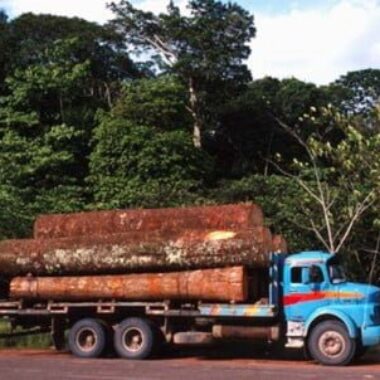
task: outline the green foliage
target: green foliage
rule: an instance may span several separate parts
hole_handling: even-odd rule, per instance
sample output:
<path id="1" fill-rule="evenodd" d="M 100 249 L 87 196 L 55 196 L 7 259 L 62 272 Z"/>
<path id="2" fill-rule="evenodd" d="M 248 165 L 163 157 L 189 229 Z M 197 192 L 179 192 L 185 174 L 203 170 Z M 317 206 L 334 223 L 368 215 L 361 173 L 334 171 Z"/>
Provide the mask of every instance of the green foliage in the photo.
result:
<path id="1" fill-rule="evenodd" d="M 110 7 L 115 15 L 112 25 L 125 39 L 127 44 L 134 46 L 137 51 L 154 52 L 161 68 L 176 74 L 188 88 L 188 108 L 194 120 L 194 145 L 201 147 L 201 134 L 214 118 L 213 112 L 217 105 L 225 102 L 227 96 L 233 96 L 237 89 L 248 82 L 251 77 L 248 68 L 243 62 L 249 57 L 250 49 L 248 42 L 256 35 L 252 16 L 237 4 L 211 0 L 192 0 L 188 2 L 189 16 L 182 15 L 179 8 L 170 2 L 165 13 L 156 15 L 151 12 L 145 12 L 135 8 L 129 1 L 121 0 L 118 4 L 112 3 Z"/>
<path id="2" fill-rule="evenodd" d="M 46 64 L 37 64 L 29 66 L 25 69 L 18 69 L 10 76 L 6 80 L 7 87 L 11 95 L 1 100 L 5 107 L 1 114 L 6 114 L 7 110 L 11 115 L 15 111 L 21 113 L 33 112 L 38 117 L 39 123 L 46 124 L 66 122 L 66 114 L 70 114 L 71 109 L 76 106 L 75 102 L 78 97 L 78 90 L 84 97 L 83 89 L 89 77 L 89 61 L 79 63 L 73 62 L 69 59 L 70 53 L 77 40 L 56 41 L 46 53 Z M 23 114 L 16 114 L 20 116 Z"/>
<path id="3" fill-rule="evenodd" d="M 9 347 L 26 348 L 24 347 L 31 348 L 46 348 L 51 347 L 52 343 L 50 334 L 44 333 L 45 334 L 30 335 L 19 337 L 6 338 L 0 339 L 0 347 Z M 0 321 L 0 334 L 10 334 L 12 331 L 10 324 L 6 321 Z M 21 329 L 17 329 L 17 332 L 21 332 Z"/>
<path id="4" fill-rule="evenodd" d="M 290 163 L 295 156 L 300 159 L 305 157 L 305 153 L 298 143 L 287 134 L 279 125 L 277 119 L 281 120 L 305 139 L 312 133 L 314 126 L 310 119 L 303 120 L 301 125 L 300 119 L 309 112 L 311 107 L 318 109 L 323 106 L 327 106 L 329 99 L 325 90 L 313 84 L 303 82 L 294 78 L 282 80 L 268 77 L 251 82 L 247 90 L 241 92 L 237 98 L 231 100 L 227 106 L 220 110 L 221 130 L 216 135 L 212 145 L 216 145 L 218 160 L 223 159 L 221 169 L 224 173 L 229 172 L 233 176 L 249 175 L 257 172 L 264 173 L 272 172 L 268 160 L 273 160 L 275 153 L 280 153 L 286 162 Z M 230 156 L 225 160 L 226 150 Z M 319 115 L 314 113 L 313 118 Z"/>
<path id="5" fill-rule="evenodd" d="M 91 74 L 98 83 L 102 81 L 111 82 L 116 80 L 134 77 L 138 75 L 138 71 L 122 46 L 120 37 L 108 28 L 76 17 L 72 18 L 52 15 L 37 15 L 30 13 L 26 13 L 13 20 L 9 23 L 9 32 L 8 43 L 12 56 L 11 69 L 24 68 L 36 64 L 46 64 L 46 56 L 44 52 L 48 49 L 58 40 L 78 39 L 78 43 L 71 50 L 72 60 L 79 62 L 89 61 Z"/>
<path id="6" fill-rule="evenodd" d="M 165 75 L 152 79 L 144 79 L 136 80 L 125 85 L 121 95 L 112 111 L 114 116 L 120 118 L 126 118 L 133 123 L 137 125 L 146 125 L 154 127 L 161 131 L 179 129 L 191 129 L 191 119 L 186 110 L 186 90 L 176 77 L 171 75 Z"/>
<path id="7" fill-rule="evenodd" d="M 366 69 L 357 71 L 350 72 L 338 79 L 333 86 L 335 86 L 342 89 L 343 95 L 341 99 L 340 107 L 350 115 L 360 115 L 369 116 L 374 110 L 380 99 L 380 69 Z"/>
<path id="8" fill-rule="evenodd" d="M 129 1 L 121 0 L 118 4 L 112 3 L 111 8 L 116 16 L 112 23 L 115 28 L 122 33 L 127 42 L 139 49 L 153 49 L 160 54 L 164 64 L 173 68 L 175 72 L 186 78 L 193 76 L 214 80 L 235 80 L 245 76 L 250 77 L 246 66 L 241 64 L 242 60 L 248 58 L 250 49 L 247 43 L 254 35 L 253 17 L 246 11 L 236 4 L 230 3 L 225 4 L 220 1 L 210 0 L 191 0 L 188 5 L 190 16 L 181 15 L 179 8 L 171 2 L 167 9 L 167 13 L 158 15 L 136 9 Z"/>
<path id="9" fill-rule="evenodd" d="M 331 107 L 322 110 L 321 118 L 314 118 L 315 130 L 305 142 L 296 133 L 292 133 L 288 127 L 283 126 L 307 152 L 308 160 L 301 161 L 296 159 L 293 162 L 292 172 L 281 171 L 294 180 L 308 197 L 305 202 L 305 196 L 298 198 L 306 218 L 305 228 L 311 230 L 326 249 L 331 252 L 345 252 L 345 258 L 352 264 L 352 256 L 361 268 L 368 265 L 368 253 L 371 249 L 365 244 L 373 244 L 372 251 L 376 249 L 376 240 L 380 238 L 380 231 L 377 214 L 380 204 L 380 136 L 378 132 L 359 127 L 353 123 L 361 123 L 360 119 L 349 118 L 339 113 Z M 331 134 L 327 133 L 329 128 L 339 131 L 342 138 L 336 141 L 330 139 Z M 308 115 L 309 120 L 314 119 Z"/>
<path id="10" fill-rule="evenodd" d="M 0 58 L 0 96 L 4 89 L 4 81 L 8 67 L 9 61 L 10 61 L 9 56 L 8 35 L 9 29 L 8 22 L 8 18 L 6 14 L 0 9 L 0 49 L 1 53 Z"/>
<path id="11" fill-rule="evenodd" d="M 0 189 L 0 239 L 13 238 L 20 236 L 24 236 L 31 231 L 31 212 L 29 209 L 30 205 L 24 201 L 19 189 L 13 186 L 5 184 L 1 182 Z"/>
<path id="12" fill-rule="evenodd" d="M 8 128 L 0 132 L 0 183 L 6 184 L 12 188 L 20 189 L 17 192 L 23 201 L 29 205 L 28 210 L 36 212 L 67 211 L 80 207 L 83 190 L 74 174 L 70 174 L 70 168 L 75 169 L 75 157 L 70 144 L 79 134 L 66 125 L 52 126 L 48 131 L 41 136 L 30 138 L 21 135 L 12 129 Z M 54 194 L 58 196 L 48 203 L 48 199 Z M 62 195 L 66 201 L 60 199 L 58 195 Z M 71 198 L 68 204 L 67 198 Z M 65 204 L 61 209 L 62 203 Z M 69 204 L 73 205 L 70 209 Z"/>
<path id="13" fill-rule="evenodd" d="M 17 69 L 14 74 L 6 79 L 9 94 L 0 100 L 0 184 L 17 190 L 15 199 L 28 206 L 25 217 L 21 218 L 24 222 L 20 226 L 20 230 L 26 230 L 25 224 L 35 213 L 73 210 L 83 206 L 83 158 L 78 156 L 81 152 L 81 148 L 85 143 L 85 130 L 69 125 L 64 121 L 70 121 L 70 115 L 77 106 L 76 99 L 83 91 L 83 85 L 88 77 L 88 64 L 68 61 L 69 52 L 75 41 L 69 40 L 56 42 L 46 54 L 50 56 L 45 64 L 32 65 L 24 69 Z"/>
<path id="14" fill-rule="evenodd" d="M 179 205 L 197 200 L 197 193 L 203 184 L 203 180 L 210 171 L 210 161 L 206 154 L 194 148 L 190 137 L 186 132 L 180 131 L 157 132 L 153 127 L 137 125 L 126 119 L 114 119 L 106 115 L 102 117 L 102 120 L 95 132 L 95 147 L 91 156 L 90 165 L 91 172 L 89 180 L 94 190 L 95 208 L 154 207 L 160 206 Z"/>

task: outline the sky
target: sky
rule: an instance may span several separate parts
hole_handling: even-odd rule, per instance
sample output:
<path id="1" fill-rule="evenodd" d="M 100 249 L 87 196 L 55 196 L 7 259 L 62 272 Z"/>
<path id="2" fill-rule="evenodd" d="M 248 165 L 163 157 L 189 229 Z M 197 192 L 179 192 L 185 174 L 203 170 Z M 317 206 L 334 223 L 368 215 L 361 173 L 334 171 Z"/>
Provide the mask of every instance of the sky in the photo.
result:
<path id="1" fill-rule="evenodd" d="M 371 68 L 380 68 L 380 0 L 234 0 L 254 14 L 257 36 L 251 42 L 252 54 L 247 62 L 255 79 L 265 76 L 272 76 L 280 78 L 294 77 L 319 84 L 328 84 L 349 71 Z M 12 17 L 28 12 L 76 16 L 102 23 L 113 17 L 105 5 L 108 0 L 0 0 L 0 9 L 4 9 Z M 134 5 L 143 9 L 158 12 L 164 10 L 169 0 L 133 0 Z M 175 0 L 184 10 L 187 0 Z"/>

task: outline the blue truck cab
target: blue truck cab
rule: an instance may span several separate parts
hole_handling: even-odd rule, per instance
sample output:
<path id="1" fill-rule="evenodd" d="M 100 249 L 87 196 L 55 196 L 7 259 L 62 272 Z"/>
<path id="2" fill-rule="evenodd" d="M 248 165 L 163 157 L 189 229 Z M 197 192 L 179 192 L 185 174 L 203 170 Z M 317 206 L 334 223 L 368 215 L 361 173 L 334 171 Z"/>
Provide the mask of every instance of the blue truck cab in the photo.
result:
<path id="1" fill-rule="evenodd" d="M 365 352 L 366 348 L 380 343 L 380 288 L 371 285 L 349 282 L 336 255 L 318 251 L 312 251 L 286 256 L 275 256 L 272 263 L 276 268 L 276 274 L 271 281 L 278 282 L 277 286 L 273 286 L 272 297 L 280 303 L 286 328 L 287 347 L 292 347 L 296 348 L 305 347 L 312 357 L 323 364 L 347 364 L 354 358 Z"/>
<path id="2" fill-rule="evenodd" d="M 223 330 L 232 337 L 249 336 L 255 338 L 264 332 L 269 341 L 279 341 L 289 348 L 302 349 L 315 360 L 324 365 L 347 365 L 354 359 L 363 355 L 368 347 L 380 344 L 380 288 L 371 285 L 349 282 L 346 277 L 337 255 L 319 251 L 310 251 L 290 255 L 282 254 L 273 254 L 270 262 L 268 284 L 268 298 L 254 303 L 242 304 L 200 304 L 200 312 L 202 316 L 218 318 L 219 328 L 217 336 L 221 338 Z M 239 333 L 232 336 L 232 332 Z M 235 324 L 231 330 L 231 324 Z"/>

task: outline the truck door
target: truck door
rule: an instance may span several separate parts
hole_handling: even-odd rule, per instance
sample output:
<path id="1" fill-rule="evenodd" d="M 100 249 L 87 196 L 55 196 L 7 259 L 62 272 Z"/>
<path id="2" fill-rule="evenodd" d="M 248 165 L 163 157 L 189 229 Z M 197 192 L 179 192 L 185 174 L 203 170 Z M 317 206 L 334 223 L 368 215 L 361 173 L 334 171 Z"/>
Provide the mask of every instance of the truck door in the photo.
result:
<path id="1" fill-rule="evenodd" d="M 284 302 L 285 314 L 288 321 L 296 321 L 301 322 L 305 321 L 316 308 L 329 304 L 328 294 L 327 291 L 329 287 L 328 278 L 325 272 L 325 267 L 320 265 L 309 265 L 307 266 L 296 266 L 288 267 L 284 290 Z"/>

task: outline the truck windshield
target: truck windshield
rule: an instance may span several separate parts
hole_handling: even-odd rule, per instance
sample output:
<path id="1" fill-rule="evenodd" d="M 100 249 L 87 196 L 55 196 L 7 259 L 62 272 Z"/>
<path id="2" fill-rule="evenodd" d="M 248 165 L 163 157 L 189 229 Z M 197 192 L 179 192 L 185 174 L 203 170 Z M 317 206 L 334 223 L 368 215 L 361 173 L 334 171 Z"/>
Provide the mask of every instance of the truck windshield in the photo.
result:
<path id="1" fill-rule="evenodd" d="M 330 279 L 333 284 L 337 284 L 339 283 L 346 282 L 347 280 L 343 267 L 340 264 L 336 263 L 330 263 L 328 266 L 328 268 Z"/>

